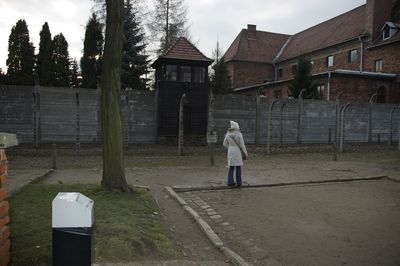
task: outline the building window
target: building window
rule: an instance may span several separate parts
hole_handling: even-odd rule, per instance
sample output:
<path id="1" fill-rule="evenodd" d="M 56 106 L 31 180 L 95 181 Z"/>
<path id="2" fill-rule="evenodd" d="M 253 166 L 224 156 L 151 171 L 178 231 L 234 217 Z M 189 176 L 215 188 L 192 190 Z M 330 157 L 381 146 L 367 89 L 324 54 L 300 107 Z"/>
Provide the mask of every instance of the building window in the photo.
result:
<path id="1" fill-rule="evenodd" d="M 357 50 L 350 50 L 349 53 L 348 61 L 351 63 L 355 62 L 357 59 Z"/>
<path id="2" fill-rule="evenodd" d="M 291 69 L 292 75 L 296 75 L 295 74 L 297 71 L 297 65 L 295 64 L 296 65 L 292 65 Z"/>
<path id="3" fill-rule="evenodd" d="M 334 64 L 334 60 L 333 62 L 334 58 L 333 55 L 331 55 L 327 57 L 327 65 L 328 67 L 332 67 Z"/>
<path id="4" fill-rule="evenodd" d="M 319 98 L 322 99 L 324 95 L 325 87 L 326 86 L 322 84 L 318 84 L 320 85 L 317 85 L 317 90 Z"/>
<path id="5" fill-rule="evenodd" d="M 280 68 L 278 70 L 278 78 L 282 78 L 283 76 L 283 70 L 284 69 Z"/>
<path id="6" fill-rule="evenodd" d="M 181 78 L 180 78 L 182 82 L 191 82 L 191 67 L 189 66 L 181 66 Z"/>
<path id="7" fill-rule="evenodd" d="M 390 34 L 391 36 L 391 31 L 389 26 L 387 24 L 384 28 L 383 33 L 383 40 L 389 39 L 391 37 Z"/>
<path id="8" fill-rule="evenodd" d="M 171 81 L 177 81 L 177 65 L 167 65 L 166 68 L 166 80 Z"/>
<path id="9" fill-rule="evenodd" d="M 204 67 L 194 67 L 194 82 L 199 83 L 203 83 L 205 82 L 205 78 L 206 72 Z"/>
<path id="10" fill-rule="evenodd" d="M 382 72 L 383 66 L 383 62 L 380 58 L 380 60 L 375 60 L 375 64 L 374 69 L 375 72 Z"/>

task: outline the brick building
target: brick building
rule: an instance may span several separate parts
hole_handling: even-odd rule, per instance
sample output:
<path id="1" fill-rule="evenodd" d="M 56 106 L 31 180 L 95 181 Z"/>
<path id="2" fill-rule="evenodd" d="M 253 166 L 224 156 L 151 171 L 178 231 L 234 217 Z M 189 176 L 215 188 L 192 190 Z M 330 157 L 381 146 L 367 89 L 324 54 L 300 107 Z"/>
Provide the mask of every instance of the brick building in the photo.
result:
<path id="1" fill-rule="evenodd" d="M 291 96 L 288 87 L 293 78 L 299 58 L 303 55 L 313 64 L 312 75 L 322 99 L 333 100 L 339 91 L 343 91 L 343 99 L 350 102 L 368 102 L 372 95 L 377 94 L 376 101 L 384 103 L 400 103 L 400 0 L 367 0 L 366 4 L 296 34 L 290 35 L 266 32 L 257 30 L 255 25 L 248 25 L 247 29 L 242 30 L 226 52 L 224 57 L 231 77 L 235 93 L 254 94 L 259 92 L 264 95 L 272 97 L 286 97 Z"/>

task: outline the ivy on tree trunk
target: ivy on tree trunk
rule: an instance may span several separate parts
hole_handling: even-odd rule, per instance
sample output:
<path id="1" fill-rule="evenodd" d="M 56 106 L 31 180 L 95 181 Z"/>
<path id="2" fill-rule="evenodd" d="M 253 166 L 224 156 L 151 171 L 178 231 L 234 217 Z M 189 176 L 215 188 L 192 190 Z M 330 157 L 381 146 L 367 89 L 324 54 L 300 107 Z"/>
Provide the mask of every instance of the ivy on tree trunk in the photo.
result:
<path id="1" fill-rule="evenodd" d="M 120 189 L 124 191 L 129 191 L 125 177 L 123 153 L 122 132 L 121 100 L 120 96 L 121 80 L 121 63 L 123 39 L 124 21 L 124 0 L 107 0 L 106 5 L 107 13 L 106 24 L 105 45 L 102 65 L 101 88 L 101 105 L 102 127 L 103 159 L 103 168 L 102 185 L 110 189 L 113 188 Z"/>

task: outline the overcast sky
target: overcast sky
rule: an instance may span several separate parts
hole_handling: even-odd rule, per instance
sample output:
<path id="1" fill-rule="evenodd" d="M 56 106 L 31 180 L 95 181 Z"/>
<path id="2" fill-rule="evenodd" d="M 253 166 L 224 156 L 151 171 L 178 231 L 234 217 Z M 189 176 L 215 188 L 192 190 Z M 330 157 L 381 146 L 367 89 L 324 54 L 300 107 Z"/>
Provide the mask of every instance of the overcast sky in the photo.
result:
<path id="1" fill-rule="evenodd" d="M 185 0 L 188 8 L 188 18 L 190 26 L 190 34 L 198 47 L 206 56 L 210 57 L 218 39 L 224 51 L 228 48 L 242 28 L 246 28 L 248 24 L 256 24 L 258 30 L 289 34 L 293 34 L 343 13 L 364 4 L 366 0 Z M 6 70 L 6 61 L 8 54 L 8 39 L 12 28 L 19 19 L 23 18 L 27 22 L 31 40 L 38 51 L 39 33 L 44 22 L 48 22 L 52 36 L 62 32 L 69 44 L 70 57 L 76 57 L 79 62 L 83 46 L 84 28 L 90 15 L 93 4 L 93 0 L 0 0 L 0 68 Z M 153 0 L 142 0 L 150 3 Z"/>

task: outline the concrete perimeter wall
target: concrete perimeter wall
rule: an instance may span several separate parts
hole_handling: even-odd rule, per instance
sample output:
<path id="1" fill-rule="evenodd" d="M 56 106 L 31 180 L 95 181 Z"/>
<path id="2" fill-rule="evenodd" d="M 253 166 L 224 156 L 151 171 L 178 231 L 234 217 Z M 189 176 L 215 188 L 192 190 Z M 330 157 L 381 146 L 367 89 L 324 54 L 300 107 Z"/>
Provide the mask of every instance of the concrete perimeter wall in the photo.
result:
<path id="1" fill-rule="evenodd" d="M 303 100 L 301 104 L 296 98 L 285 101 L 275 101 L 271 113 L 271 142 L 284 144 L 295 143 L 331 143 L 335 141 L 336 118 L 336 103 L 331 101 Z M 241 130 L 247 143 L 255 143 L 266 144 L 268 136 L 268 117 L 272 100 L 262 97 L 239 95 L 228 95 L 222 96 L 216 95 L 212 107 L 213 118 L 219 141 L 222 141 L 230 120 L 237 121 L 240 125 Z M 344 128 L 344 142 L 390 141 L 399 141 L 400 105 L 359 103 L 350 105 L 345 109 L 343 122 Z M 344 107 L 345 103 L 340 101 L 339 108 Z"/>
<path id="2" fill-rule="evenodd" d="M 0 85 L 0 131 L 5 132 L 15 133 L 21 143 L 27 143 L 64 142 L 88 143 L 101 141 L 100 110 L 99 102 L 100 96 L 97 90 L 80 88 L 76 89 L 72 88 L 21 86 L 10 86 Z M 331 143 L 335 140 L 336 124 L 336 103 L 316 100 L 301 100 L 275 101 L 271 113 L 270 108 L 273 100 L 262 97 L 239 95 L 216 95 L 211 105 L 212 123 L 218 134 L 218 142 L 222 141 L 230 120 L 234 120 L 239 123 L 246 142 L 263 144 L 267 143 L 270 122 L 271 142 L 280 144 L 301 143 Z M 367 104 L 362 103 L 349 105 L 344 113 L 343 126 L 344 142 L 392 141 L 397 142 L 399 138 L 400 105 L 376 104 Z M 124 126 L 124 144 L 137 143 L 157 143 L 157 115 L 156 98 L 154 92 L 144 91 L 131 91 L 121 97 Z M 346 103 L 340 102 L 339 109 L 343 107 Z"/>
<path id="3" fill-rule="evenodd" d="M 34 143 L 36 134 L 39 142 L 73 142 L 88 143 L 101 141 L 101 126 L 100 95 L 98 91 L 93 89 L 52 87 L 16 86 L 0 85 L 0 131 L 5 132 L 15 133 L 21 143 Z M 154 93 L 145 91 L 131 91 L 128 96 L 128 101 L 122 95 L 123 120 L 125 124 L 124 140 L 128 143 L 156 143 L 156 133 L 155 100 Z"/>

